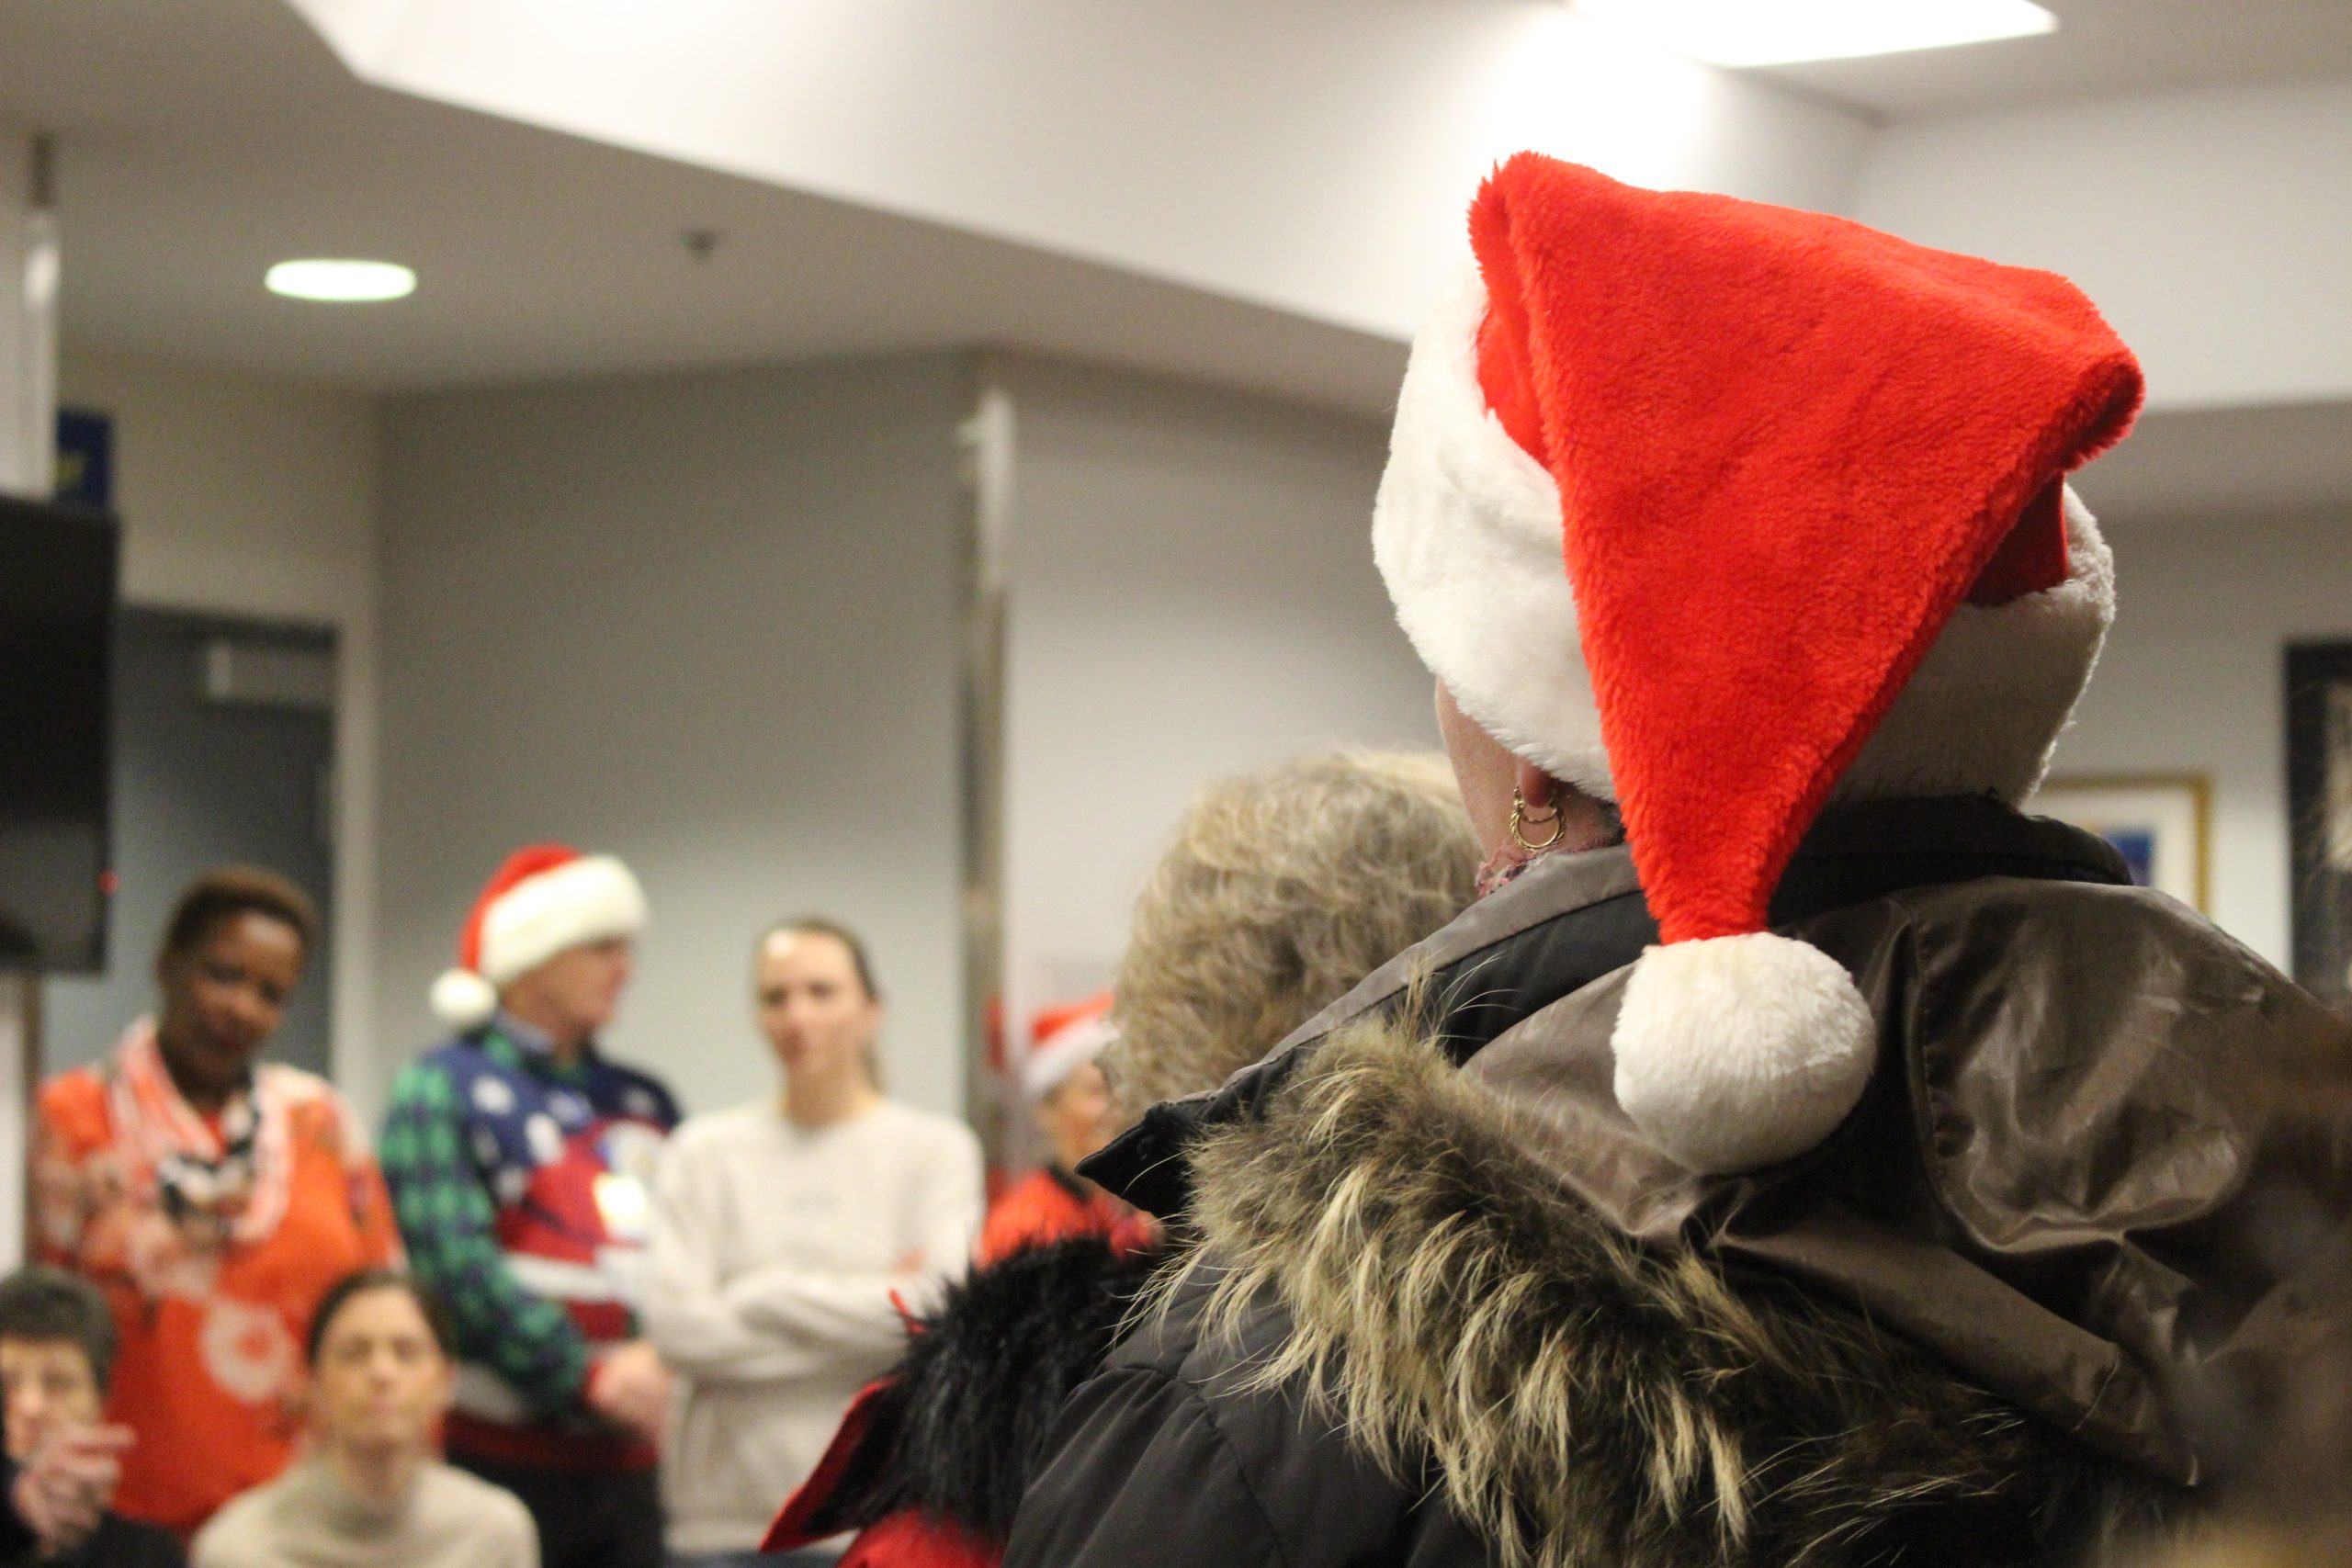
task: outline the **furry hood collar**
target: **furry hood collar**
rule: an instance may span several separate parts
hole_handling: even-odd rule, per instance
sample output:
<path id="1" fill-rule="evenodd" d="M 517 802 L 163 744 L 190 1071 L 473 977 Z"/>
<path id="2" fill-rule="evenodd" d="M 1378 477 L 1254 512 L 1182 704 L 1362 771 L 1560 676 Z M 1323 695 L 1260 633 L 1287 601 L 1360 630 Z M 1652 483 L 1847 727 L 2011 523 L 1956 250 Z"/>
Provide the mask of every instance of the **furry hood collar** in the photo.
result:
<path id="1" fill-rule="evenodd" d="M 1428 1477 L 1512 1568 L 1640 1568 L 1770 1563 L 1792 1568 L 1908 1561 L 2024 1563 L 2150 1519 L 2161 1486 L 2125 1474 L 1854 1315 L 1766 1279 L 1732 1281 L 1701 1255 L 1639 1247 L 1559 1190 L 1522 1150 L 1526 1132 L 1408 1024 L 1374 1018 L 1336 1035 L 1268 1100 L 1261 1116 L 1224 1125 L 1193 1149 L 1194 1217 L 1203 1243 L 1187 1266 L 1215 1280 L 1204 1319 L 1210 1334 L 1233 1334 L 1260 1292 L 1280 1299 L 1295 1327 L 1278 1353 L 1250 1369 L 1250 1388 L 1292 1384 L 1400 1482 Z"/>

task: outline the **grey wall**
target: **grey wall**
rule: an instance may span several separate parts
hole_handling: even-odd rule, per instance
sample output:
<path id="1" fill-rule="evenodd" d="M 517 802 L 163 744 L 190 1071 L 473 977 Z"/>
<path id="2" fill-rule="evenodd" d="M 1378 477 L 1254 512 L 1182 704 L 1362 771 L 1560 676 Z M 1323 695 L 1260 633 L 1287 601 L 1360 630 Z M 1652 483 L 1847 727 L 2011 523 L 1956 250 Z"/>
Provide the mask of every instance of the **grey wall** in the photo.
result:
<path id="1" fill-rule="evenodd" d="M 622 855 L 643 878 L 654 916 L 611 1048 L 662 1073 L 697 1111 L 771 1091 L 775 1076 L 748 1017 L 748 952 L 758 928 L 782 914 L 824 911 L 866 932 L 893 1010 L 884 1048 L 895 1091 L 922 1105 L 955 1111 L 962 1099 L 956 702 L 960 628 L 956 424 L 969 404 L 962 363 L 924 356 L 394 399 L 382 411 L 380 953 L 378 1084 L 434 1032 L 424 999 L 475 891 L 503 853 L 526 841 L 555 838 Z"/>
<path id="2" fill-rule="evenodd" d="M 2136 525 L 2128 519 L 2101 519 L 2117 560 L 2117 622 L 2073 728 L 2058 748 L 2053 773 L 2199 773 L 2212 781 L 2211 914 L 2222 926 L 2282 968 L 2290 964 L 2290 874 L 2285 770 L 2283 649 L 2290 640 L 2352 638 L 2352 571 L 2343 515 L 2317 514 L 2200 525 Z M 2094 509 L 2099 504 L 2092 468 L 2084 490 Z"/>
<path id="3" fill-rule="evenodd" d="M 222 863 L 257 863 L 288 876 L 310 894 L 323 916 L 334 908 L 333 714 L 320 709 L 218 702 L 206 694 L 202 659 L 214 637 L 334 660 L 331 632 L 131 607 L 118 620 L 113 676 L 111 864 L 120 882 L 107 910 L 107 948 L 103 976 L 51 977 L 45 985 L 41 1066 L 51 1073 L 89 1062 L 110 1051 L 132 1020 L 159 1007 L 153 965 L 172 908 L 190 879 Z M 301 980 L 266 1055 L 326 1076 L 331 1070 L 329 999 L 338 956 L 335 924 L 323 918 Z"/>
<path id="4" fill-rule="evenodd" d="M 1331 742 L 1435 747 L 1430 682 L 1396 624 L 1370 556 L 1369 513 L 1385 453 L 1385 424 L 1194 388 L 1016 360 L 996 366 L 992 378 L 1011 394 L 1014 434 L 1008 562 L 1005 978 L 1016 1039 L 1034 1008 L 1106 978 L 1124 943 L 1133 897 L 1178 814 L 1205 782 Z"/>

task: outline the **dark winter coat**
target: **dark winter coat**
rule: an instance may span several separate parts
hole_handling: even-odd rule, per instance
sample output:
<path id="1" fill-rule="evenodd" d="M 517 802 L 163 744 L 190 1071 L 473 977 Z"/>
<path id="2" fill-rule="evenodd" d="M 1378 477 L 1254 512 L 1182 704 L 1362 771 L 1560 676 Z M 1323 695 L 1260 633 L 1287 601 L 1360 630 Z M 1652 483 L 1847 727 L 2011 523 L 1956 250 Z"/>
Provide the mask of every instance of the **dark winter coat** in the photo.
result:
<path id="1" fill-rule="evenodd" d="M 1505 1563 L 1552 1568 L 2035 1563 L 2075 1561 L 2113 1530 L 2177 1513 L 2227 1450 L 2224 1412 L 2260 1419 L 2304 1349 L 2331 1329 L 2290 1276 L 2342 1244 L 2352 1202 L 2352 1040 L 2315 1001 L 2191 912 L 2127 883 L 2120 860 L 2095 838 L 1982 801 L 1884 803 L 1827 811 L 1782 882 L 1772 919 L 1840 960 L 1875 1011 L 1883 1053 L 1864 1100 L 1820 1149 L 1743 1178 L 1694 1178 L 1652 1150 L 1613 1102 L 1608 1042 L 1628 965 L 1655 936 L 1623 850 L 1554 857 L 1376 976 L 1223 1089 L 1158 1108 L 1086 1172 L 1147 1210 L 1183 1215 L 1203 1244 L 1098 1374 L 1073 1394 L 1013 1528 L 1007 1568 Z"/>
<path id="2" fill-rule="evenodd" d="M 12 1535 L 0 1539 L 0 1568 L 185 1568 L 186 1557 L 178 1539 L 165 1529 L 108 1513 L 104 1514 L 97 1528 L 72 1549 L 54 1554 L 40 1553 L 33 1541 Z M 9 1523 L 21 1525 L 10 1509 Z"/>

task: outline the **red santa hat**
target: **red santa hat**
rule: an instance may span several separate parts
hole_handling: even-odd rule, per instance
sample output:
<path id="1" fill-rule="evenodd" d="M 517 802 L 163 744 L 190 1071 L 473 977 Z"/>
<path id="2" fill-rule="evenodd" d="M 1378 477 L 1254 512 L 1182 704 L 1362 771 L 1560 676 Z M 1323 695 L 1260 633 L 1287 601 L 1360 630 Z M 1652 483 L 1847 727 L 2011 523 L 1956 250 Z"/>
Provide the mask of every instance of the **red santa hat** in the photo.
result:
<path id="1" fill-rule="evenodd" d="M 498 991 L 507 983 L 571 947 L 637 934 L 647 920 L 645 902 L 638 880 L 619 860 L 605 855 L 587 855 L 562 844 L 541 844 L 516 851 L 500 867 L 476 899 L 460 935 L 458 965 L 437 977 L 430 993 L 434 1011 L 444 1022 L 461 1030 L 488 1021 L 497 1007 Z"/>
<path id="2" fill-rule="evenodd" d="M 1627 1113 L 1678 1164 L 1710 1174 L 1754 1168 L 1811 1148 L 1851 1110 L 1876 1058 L 1873 1020 L 1846 972 L 1816 948 L 1765 931 L 1766 907 L 1798 841 L 1829 798 L 2030 793 L 2087 678 L 2113 612 L 2110 557 L 2062 477 L 2122 438 L 2143 396 L 2138 365 L 2081 292 L 2062 277 L 1923 248 L 1842 220 L 1702 194 L 1647 192 L 1537 154 L 1519 154 L 1490 175 L 1470 212 L 1475 266 L 1415 341 L 1374 516 L 1375 556 L 1407 634 L 1465 712 L 1513 751 L 1584 792 L 1618 803 L 1660 939 L 1630 975 L 1613 1036 L 1617 1098 Z"/>
<path id="3" fill-rule="evenodd" d="M 1114 997 L 1106 990 L 1080 1001 L 1042 1010 L 1033 1019 L 1031 1044 L 1021 1064 L 1023 1089 L 1032 1102 L 1040 1102 L 1060 1087 L 1079 1066 L 1096 1058 L 1118 1035 L 1109 1016 Z"/>

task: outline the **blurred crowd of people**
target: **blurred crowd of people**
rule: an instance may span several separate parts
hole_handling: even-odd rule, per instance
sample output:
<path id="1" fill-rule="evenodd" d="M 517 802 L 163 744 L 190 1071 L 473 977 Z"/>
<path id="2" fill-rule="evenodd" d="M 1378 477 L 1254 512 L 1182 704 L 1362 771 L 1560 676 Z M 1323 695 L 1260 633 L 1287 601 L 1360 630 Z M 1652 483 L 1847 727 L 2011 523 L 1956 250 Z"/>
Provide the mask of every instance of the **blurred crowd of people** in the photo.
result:
<path id="1" fill-rule="evenodd" d="M 752 1559 L 796 1487 L 855 1458 L 908 1380 L 882 1377 L 975 1261 L 1026 1294 L 1037 1259 L 1080 1237 L 1081 1302 L 1053 1287 L 1023 1302 L 1033 1354 L 981 1443 L 1026 1442 L 1105 1339 L 1131 1291 L 1093 1292 L 1107 1275 L 1137 1283 L 1167 1252 L 1158 1224 L 1076 1172 L 1136 1111 L 1134 1095 L 1207 1089 L 1469 899 L 1478 851 L 1444 770 L 1434 759 L 1366 754 L 1313 757 L 1212 789 L 1188 815 L 1142 901 L 1116 993 L 1160 1043 L 1111 1085 L 1121 1036 L 1111 991 L 1042 1012 L 1019 1074 L 1047 1157 L 985 1203 L 980 1145 L 964 1124 L 889 1100 L 879 1086 L 884 992 L 862 939 L 824 918 L 780 921 L 753 944 L 752 1008 L 782 1080 L 771 1098 L 689 1119 L 654 1075 L 609 1060 L 595 1043 L 622 1004 L 646 898 L 618 860 L 538 845 L 514 854 L 482 890 L 433 1001 L 451 1033 L 401 1072 L 379 1138 L 325 1081 L 263 1057 L 319 935 L 311 902 L 285 879 L 252 866 L 216 869 L 183 892 L 154 963 L 159 1002 L 101 1059 L 45 1084 L 36 1108 L 36 1262 L 0 1284 L 0 1360 L 17 1517 L 41 1562 L 241 1564 L 718 1564 Z M 831 1561 L 844 1532 L 869 1543 L 930 1527 L 908 1510 L 801 1533 L 810 1561 Z M 1354 852 L 1368 839 L 1399 851 L 1377 863 Z M 802 1506 L 841 1509 L 830 1487 Z"/>
<path id="2" fill-rule="evenodd" d="M 483 889 L 433 1001 L 451 1033 L 400 1075 L 379 1137 L 324 1080 L 263 1057 L 318 939 L 318 915 L 300 888 L 264 869 L 221 867 L 184 890 L 154 962 L 159 1004 L 99 1060 L 47 1082 L 34 1109 L 35 1264 L 0 1285 L 0 1357 L 17 1517 L 44 1561 L 196 1562 L 612 1563 L 721 1561 L 755 1547 L 782 1499 L 812 1466 L 854 1394 L 897 1353 L 904 1318 L 968 1265 L 984 1215 L 980 1147 L 964 1125 L 885 1098 L 878 1085 L 883 996 L 864 942 L 843 925 L 811 917 L 762 933 L 752 959 L 752 1008 L 783 1080 L 770 1099 L 684 1121 L 659 1077 L 610 1060 L 595 1043 L 620 1006 L 645 910 L 641 889 L 619 861 L 540 845 L 514 855 Z M 1016 1187 L 994 1232 L 1001 1238 L 1141 1223 L 1068 1172 L 1101 1138 L 1100 1032 L 1060 1043 L 1036 1092 L 1075 1203 L 1057 1211 Z"/>

